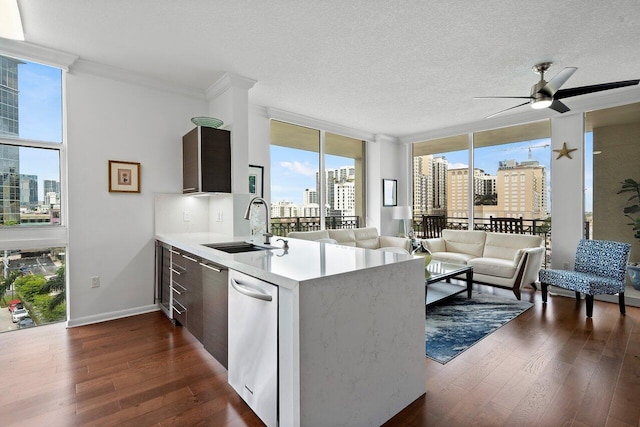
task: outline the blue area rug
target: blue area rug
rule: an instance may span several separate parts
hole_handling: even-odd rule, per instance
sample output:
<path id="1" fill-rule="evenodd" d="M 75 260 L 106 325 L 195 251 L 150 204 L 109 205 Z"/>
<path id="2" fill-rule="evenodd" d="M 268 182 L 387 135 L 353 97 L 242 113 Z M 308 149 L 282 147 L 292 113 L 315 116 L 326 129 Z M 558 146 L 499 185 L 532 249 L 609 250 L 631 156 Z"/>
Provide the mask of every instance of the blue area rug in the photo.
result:
<path id="1" fill-rule="evenodd" d="M 529 302 L 516 300 L 514 296 L 510 299 L 487 294 L 478 294 L 474 292 L 471 299 L 467 299 L 466 295 L 458 295 L 427 308 L 425 327 L 426 349 L 426 356 L 442 364 L 446 363 L 492 332 L 496 330 L 534 305 Z"/>

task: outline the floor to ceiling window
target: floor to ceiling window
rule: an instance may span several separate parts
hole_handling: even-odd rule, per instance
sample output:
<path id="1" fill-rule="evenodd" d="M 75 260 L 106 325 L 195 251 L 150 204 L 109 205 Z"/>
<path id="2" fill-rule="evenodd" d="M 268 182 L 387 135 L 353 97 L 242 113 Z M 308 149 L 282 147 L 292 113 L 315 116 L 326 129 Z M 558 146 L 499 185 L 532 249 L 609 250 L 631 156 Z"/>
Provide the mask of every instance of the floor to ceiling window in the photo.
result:
<path id="1" fill-rule="evenodd" d="M 625 242 L 632 244 L 631 262 L 640 262 L 640 239 L 636 238 L 632 223 L 640 216 L 640 212 L 625 216 L 624 208 L 639 203 L 637 199 L 629 199 L 635 194 L 627 192 L 619 194 L 623 181 L 630 179 L 640 183 L 640 150 L 639 146 L 640 124 L 640 103 L 588 112 L 585 117 L 585 139 L 592 144 L 592 149 L 586 152 L 585 181 L 586 185 L 585 204 L 585 215 L 589 218 L 589 211 L 592 211 L 592 238 Z"/>
<path id="2" fill-rule="evenodd" d="M 456 228 L 468 228 L 469 205 L 468 174 L 469 167 L 468 134 L 425 141 L 413 144 L 413 203 L 414 219 L 413 224 L 414 230 L 419 237 L 424 230 L 422 222 L 429 217 L 446 217 L 449 227 Z"/>
<path id="3" fill-rule="evenodd" d="M 64 226 L 64 181 L 61 173 L 64 155 L 63 130 L 63 73 L 60 69 L 6 56 L 0 56 L 0 238 L 0 261 L 2 272 L 0 280 L 0 305 L 10 310 L 0 310 L 0 322 L 3 330 L 34 326 L 53 321 L 66 320 L 65 241 L 51 237 L 51 230 Z M 55 242 L 59 244 L 54 247 L 41 247 L 40 241 Z M 15 240 L 29 241 L 19 248 L 14 244 Z"/>
<path id="4" fill-rule="evenodd" d="M 271 120 L 271 204 L 272 230 L 274 234 L 284 236 L 291 231 L 303 231 L 330 228 L 351 228 L 358 227 L 365 215 L 364 150 L 365 145 L 363 141 L 323 131 Z"/>

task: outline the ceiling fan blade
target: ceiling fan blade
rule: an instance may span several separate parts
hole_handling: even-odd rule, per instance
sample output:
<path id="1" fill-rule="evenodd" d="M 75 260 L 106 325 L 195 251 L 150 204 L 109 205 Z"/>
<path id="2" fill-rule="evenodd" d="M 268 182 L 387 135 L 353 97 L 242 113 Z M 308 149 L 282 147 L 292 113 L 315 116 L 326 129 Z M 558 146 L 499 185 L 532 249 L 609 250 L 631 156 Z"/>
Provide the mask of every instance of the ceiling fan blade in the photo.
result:
<path id="1" fill-rule="evenodd" d="M 475 97 L 472 99 L 532 99 L 532 97 L 530 96 L 488 96 L 484 97 Z"/>
<path id="2" fill-rule="evenodd" d="M 554 100 L 550 106 L 548 108 L 552 109 L 560 113 L 564 113 L 570 111 L 570 110 L 565 104 L 560 101 L 556 100 Z"/>
<path id="3" fill-rule="evenodd" d="M 490 118 L 501 114 L 507 111 L 523 106 L 528 104 L 531 102 L 526 102 L 521 104 L 505 109 L 500 111 L 485 117 L 486 118 Z"/>
<path id="4" fill-rule="evenodd" d="M 620 81 L 587 86 L 566 89 L 562 89 L 557 91 L 554 97 L 555 99 L 559 99 L 581 95 L 591 93 L 613 89 L 630 86 L 637 85 L 640 81 L 640 80 L 629 80 L 625 81 Z"/>
<path id="5" fill-rule="evenodd" d="M 544 86 L 537 92 L 541 93 L 545 93 L 549 95 L 549 96 L 553 96 L 566 81 L 577 71 L 577 67 L 566 67 L 555 76 Z"/>

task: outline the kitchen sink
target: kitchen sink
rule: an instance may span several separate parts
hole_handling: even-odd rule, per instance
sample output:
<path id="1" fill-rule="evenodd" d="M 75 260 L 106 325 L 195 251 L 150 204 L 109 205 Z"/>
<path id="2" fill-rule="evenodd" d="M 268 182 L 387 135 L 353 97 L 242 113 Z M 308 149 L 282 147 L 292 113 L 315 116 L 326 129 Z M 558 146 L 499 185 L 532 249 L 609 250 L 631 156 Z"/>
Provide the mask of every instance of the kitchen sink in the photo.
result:
<path id="1" fill-rule="evenodd" d="M 273 249 L 276 247 L 264 246 L 259 246 L 252 243 L 242 241 L 240 242 L 232 242 L 218 243 L 202 244 L 204 246 L 218 250 L 228 253 L 238 253 L 258 251 L 265 250 Z"/>

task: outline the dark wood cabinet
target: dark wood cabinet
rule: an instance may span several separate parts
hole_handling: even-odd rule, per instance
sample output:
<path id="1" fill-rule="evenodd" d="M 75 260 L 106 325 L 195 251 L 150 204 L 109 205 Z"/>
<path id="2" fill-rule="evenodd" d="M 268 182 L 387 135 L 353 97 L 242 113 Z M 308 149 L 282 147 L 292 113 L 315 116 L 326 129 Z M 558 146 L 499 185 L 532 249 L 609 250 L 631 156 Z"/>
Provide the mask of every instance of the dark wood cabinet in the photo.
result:
<path id="1" fill-rule="evenodd" d="M 227 368 L 228 360 L 228 269 L 222 266 L 182 250 L 157 241 L 156 246 L 156 264 L 157 298 L 168 316 L 170 314 L 175 323 L 183 326 L 196 338 L 201 342 L 206 350 L 222 365 Z"/>
<path id="2" fill-rule="evenodd" d="M 202 276 L 204 311 L 204 339 L 203 344 L 206 350 L 221 364 L 226 368 L 228 367 L 228 270 L 224 267 L 213 263 L 209 261 L 202 261 Z"/>
<path id="3" fill-rule="evenodd" d="M 200 261 L 195 255 L 189 253 L 176 250 L 172 250 L 172 270 L 173 276 L 172 283 L 174 319 L 187 329 L 201 342 L 203 341 L 203 314 L 202 279 Z"/>
<path id="4" fill-rule="evenodd" d="M 183 137 L 183 193 L 211 192 L 231 193 L 231 155 L 230 132 L 225 130 L 203 127 L 196 127 Z"/>
<path id="5" fill-rule="evenodd" d="M 168 315 L 171 309 L 170 305 L 171 291 L 171 255 L 169 246 L 158 241 L 157 240 L 155 249 L 156 253 L 156 271 L 155 275 L 156 287 L 156 296 L 155 294 L 156 303 L 160 304 L 164 312 Z"/>

